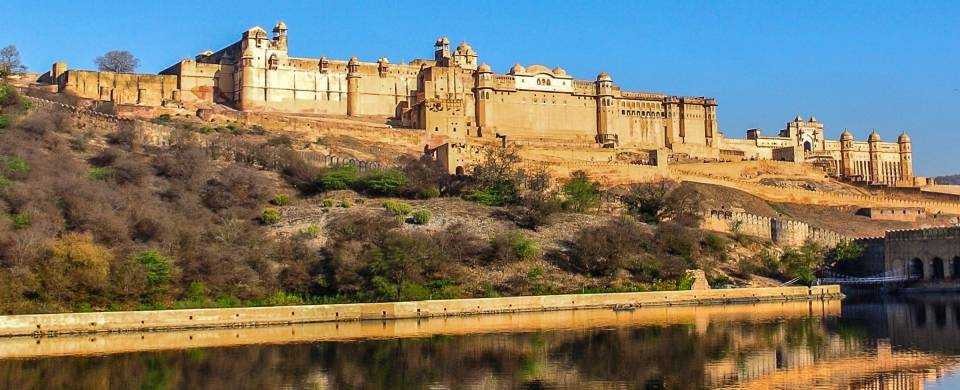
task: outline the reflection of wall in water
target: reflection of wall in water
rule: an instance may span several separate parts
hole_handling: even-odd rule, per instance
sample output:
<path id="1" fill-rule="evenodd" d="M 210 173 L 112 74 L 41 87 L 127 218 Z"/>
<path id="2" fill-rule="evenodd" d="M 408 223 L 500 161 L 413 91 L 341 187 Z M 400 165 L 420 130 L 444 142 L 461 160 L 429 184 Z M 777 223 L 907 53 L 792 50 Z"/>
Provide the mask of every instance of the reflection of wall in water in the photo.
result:
<path id="1" fill-rule="evenodd" d="M 922 299 L 910 299 L 901 303 L 887 303 L 886 308 L 891 344 L 896 348 L 918 350 L 923 352 L 944 353 L 953 355 L 960 354 L 960 299 L 954 298 L 926 297 Z"/>

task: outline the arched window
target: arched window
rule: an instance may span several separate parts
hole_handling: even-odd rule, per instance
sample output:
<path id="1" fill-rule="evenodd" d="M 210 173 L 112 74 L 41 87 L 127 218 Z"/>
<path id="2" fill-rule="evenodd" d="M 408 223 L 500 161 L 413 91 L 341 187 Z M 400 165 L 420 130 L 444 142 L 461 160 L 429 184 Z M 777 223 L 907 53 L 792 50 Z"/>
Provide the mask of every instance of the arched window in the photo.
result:
<path id="1" fill-rule="evenodd" d="M 937 280 L 944 279 L 944 264 L 943 260 L 939 258 L 934 258 L 931 264 L 932 271 L 931 269 L 931 279 L 935 279 Z"/>
<path id="2" fill-rule="evenodd" d="M 915 277 L 922 279 L 924 278 L 924 272 L 923 261 L 916 258 L 911 261 L 910 266 L 910 276 Z"/>
<path id="3" fill-rule="evenodd" d="M 812 150 L 812 146 L 810 142 L 811 141 L 805 141 L 803 147 L 804 145 L 804 151 L 807 152 L 811 151 Z"/>

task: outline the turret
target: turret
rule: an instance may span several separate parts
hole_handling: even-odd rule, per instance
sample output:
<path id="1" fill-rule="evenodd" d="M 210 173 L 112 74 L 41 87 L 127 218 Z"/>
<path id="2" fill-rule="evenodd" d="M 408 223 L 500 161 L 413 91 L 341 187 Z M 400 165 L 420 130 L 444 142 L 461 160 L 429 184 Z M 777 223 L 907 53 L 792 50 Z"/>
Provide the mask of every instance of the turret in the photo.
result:
<path id="1" fill-rule="evenodd" d="M 359 95 L 359 78 L 361 77 L 360 70 L 360 63 L 356 56 L 354 56 L 348 61 L 347 88 L 347 116 L 355 116 L 360 114 Z"/>
<path id="2" fill-rule="evenodd" d="M 596 141 L 601 144 L 607 145 L 616 144 L 617 140 L 616 134 L 611 134 L 612 130 L 610 127 L 615 113 L 613 98 L 613 83 L 612 78 L 607 72 L 601 72 L 597 77 L 596 85 L 597 103 L 597 132 Z"/>
<path id="3" fill-rule="evenodd" d="M 50 76 L 52 84 L 56 84 L 58 87 L 58 92 L 63 92 L 65 85 L 65 81 L 64 75 L 67 71 L 67 64 L 61 61 L 53 64 L 52 67 Z"/>
<path id="4" fill-rule="evenodd" d="M 253 69 L 255 66 L 255 53 L 252 46 L 246 46 L 240 57 L 239 68 L 238 72 L 240 75 L 240 86 L 238 108 L 243 111 L 254 109 L 254 100 L 263 101 L 263 90 L 258 90 L 255 84 L 255 73 Z"/>
<path id="5" fill-rule="evenodd" d="M 912 161 L 912 141 L 905 131 L 898 137 L 901 171 L 900 178 L 901 180 L 910 181 L 912 182 L 913 178 Z"/>
<path id="6" fill-rule="evenodd" d="M 869 182 L 879 182 L 881 179 L 880 171 L 879 142 L 881 142 L 881 137 L 874 129 L 868 137 L 869 155 L 870 160 L 869 167 Z"/>
<path id="7" fill-rule="evenodd" d="M 389 70 L 389 60 L 385 57 L 380 57 L 378 60 L 378 73 L 380 77 L 385 77 L 387 74 Z"/>
<path id="8" fill-rule="evenodd" d="M 478 65 L 478 56 L 474 49 L 466 42 L 462 42 L 456 49 L 453 56 L 453 60 L 454 64 L 464 69 L 476 70 Z"/>
<path id="9" fill-rule="evenodd" d="M 434 45 L 435 49 L 435 60 L 438 66 L 450 66 L 451 61 L 451 57 L 449 45 L 450 43 L 448 37 L 441 37 L 437 39 Z"/>
<path id="10" fill-rule="evenodd" d="M 477 136 L 481 136 L 484 129 L 488 122 L 487 117 L 487 104 L 494 92 L 493 87 L 493 75 L 491 67 L 487 64 L 482 64 L 477 67 L 475 97 L 477 125 Z"/>
<path id="11" fill-rule="evenodd" d="M 286 25 L 283 21 L 279 21 L 273 28 L 273 41 L 277 42 L 278 48 L 287 48 L 287 34 L 288 30 Z"/>
<path id="12" fill-rule="evenodd" d="M 840 137 L 841 151 L 841 159 L 840 176 L 845 178 L 853 176 L 853 135 L 845 128 Z"/>

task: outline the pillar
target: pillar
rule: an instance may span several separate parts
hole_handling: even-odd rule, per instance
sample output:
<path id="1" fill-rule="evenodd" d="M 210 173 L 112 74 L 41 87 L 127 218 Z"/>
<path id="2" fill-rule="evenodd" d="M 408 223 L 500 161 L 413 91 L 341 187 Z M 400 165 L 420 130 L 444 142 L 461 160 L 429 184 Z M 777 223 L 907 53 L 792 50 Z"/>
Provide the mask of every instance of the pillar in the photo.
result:
<path id="1" fill-rule="evenodd" d="M 360 65 L 358 60 L 356 57 L 352 57 L 348 63 L 347 86 L 347 116 L 355 116 L 360 114 L 359 89 L 359 78 L 361 77 L 359 69 Z"/>

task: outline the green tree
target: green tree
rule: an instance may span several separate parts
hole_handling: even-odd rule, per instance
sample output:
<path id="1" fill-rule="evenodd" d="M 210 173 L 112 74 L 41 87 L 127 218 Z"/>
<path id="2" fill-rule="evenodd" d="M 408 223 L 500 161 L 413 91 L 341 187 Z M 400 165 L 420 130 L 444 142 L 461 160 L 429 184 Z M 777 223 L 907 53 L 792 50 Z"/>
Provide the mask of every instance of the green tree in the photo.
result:
<path id="1" fill-rule="evenodd" d="M 840 241 L 840 242 L 826 253 L 826 261 L 828 266 L 835 266 L 844 263 L 858 260 L 863 256 L 865 249 L 864 247 L 853 241 L 847 240 Z"/>
<path id="2" fill-rule="evenodd" d="M 139 253 L 134 256 L 134 260 L 144 267 L 147 284 L 149 289 L 153 289 L 160 288 L 169 283 L 172 273 L 173 259 L 163 256 L 156 250 L 148 250 Z"/>
<path id="3" fill-rule="evenodd" d="M 436 258 L 437 254 L 436 248 L 428 238 L 419 235 L 393 231 L 387 234 L 382 243 L 373 251 L 369 264 L 369 268 L 375 276 L 385 279 L 396 289 L 395 297 L 397 301 L 402 299 L 401 293 L 404 283 L 422 281 L 425 271 Z"/>
<path id="4" fill-rule="evenodd" d="M 598 182 L 591 180 L 588 174 L 581 169 L 572 173 L 571 179 L 563 185 L 563 192 L 570 207 L 575 211 L 580 212 L 597 207 L 600 202 L 600 185 Z"/>
<path id="5" fill-rule="evenodd" d="M 781 255 L 780 262 L 784 277 L 790 279 L 797 279 L 801 282 L 808 285 L 812 284 L 816 279 L 815 273 L 824 266 L 824 248 L 812 242 L 808 242 L 799 248 L 789 248 Z"/>

